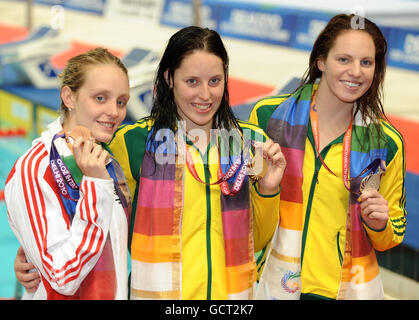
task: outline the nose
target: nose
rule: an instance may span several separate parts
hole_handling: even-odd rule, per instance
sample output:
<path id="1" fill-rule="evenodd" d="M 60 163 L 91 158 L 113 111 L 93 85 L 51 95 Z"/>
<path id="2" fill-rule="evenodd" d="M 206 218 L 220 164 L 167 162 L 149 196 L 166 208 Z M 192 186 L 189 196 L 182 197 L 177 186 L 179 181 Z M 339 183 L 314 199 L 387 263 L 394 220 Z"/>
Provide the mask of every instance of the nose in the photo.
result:
<path id="1" fill-rule="evenodd" d="M 200 94 L 200 98 L 205 101 L 209 100 L 211 96 L 210 88 L 208 84 L 204 83 L 201 86 Z"/>
<path id="2" fill-rule="evenodd" d="M 117 101 L 112 101 L 111 103 L 110 101 L 107 107 L 106 110 L 107 115 L 114 118 L 118 117 L 118 108 Z"/>
<path id="3" fill-rule="evenodd" d="M 349 74 L 354 77 L 359 77 L 361 74 L 361 66 L 359 61 L 352 63 L 349 69 Z"/>

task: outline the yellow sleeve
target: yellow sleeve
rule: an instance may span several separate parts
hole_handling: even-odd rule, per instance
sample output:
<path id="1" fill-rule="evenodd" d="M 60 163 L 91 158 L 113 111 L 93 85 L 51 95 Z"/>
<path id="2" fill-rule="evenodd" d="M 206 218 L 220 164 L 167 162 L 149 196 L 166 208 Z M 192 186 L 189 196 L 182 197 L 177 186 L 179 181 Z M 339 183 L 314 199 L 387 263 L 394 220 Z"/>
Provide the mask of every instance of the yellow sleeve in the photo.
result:
<path id="1" fill-rule="evenodd" d="M 387 250 L 400 244 L 403 240 L 406 228 L 405 191 L 405 186 L 404 182 L 405 176 L 405 158 L 404 143 L 401 136 L 394 136 L 397 132 L 394 131 L 390 133 L 397 146 L 397 151 L 392 160 L 387 166 L 386 171 L 381 180 L 379 191 L 388 202 L 389 210 L 389 219 L 385 228 L 381 230 L 374 230 L 364 223 L 366 230 L 375 249 L 381 251 Z"/>
<path id="2" fill-rule="evenodd" d="M 280 189 L 276 194 L 267 196 L 260 194 L 257 188 L 257 182 L 251 188 L 251 195 L 253 210 L 253 214 L 254 242 L 255 252 L 262 250 L 269 242 L 272 238 L 278 223 L 279 217 Z"/>

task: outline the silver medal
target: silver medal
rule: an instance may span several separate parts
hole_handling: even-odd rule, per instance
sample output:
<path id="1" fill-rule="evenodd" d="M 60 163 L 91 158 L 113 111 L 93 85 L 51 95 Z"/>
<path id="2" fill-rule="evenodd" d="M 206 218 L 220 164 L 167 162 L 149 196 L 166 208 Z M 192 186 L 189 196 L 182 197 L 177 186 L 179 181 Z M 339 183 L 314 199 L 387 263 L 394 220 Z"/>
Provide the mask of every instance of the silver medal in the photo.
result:
<path id="1" fill-rule="evenodd" d="M 370 174 L 363 178 L 360 185 L 360 189 L 361 193 L 363 193 L 369 190 L 374 190 L 378 191 L 380 184 L 381 175 L 384 171 L 380 168 L 379 168 L 378 172 L 373 174 Z"/>

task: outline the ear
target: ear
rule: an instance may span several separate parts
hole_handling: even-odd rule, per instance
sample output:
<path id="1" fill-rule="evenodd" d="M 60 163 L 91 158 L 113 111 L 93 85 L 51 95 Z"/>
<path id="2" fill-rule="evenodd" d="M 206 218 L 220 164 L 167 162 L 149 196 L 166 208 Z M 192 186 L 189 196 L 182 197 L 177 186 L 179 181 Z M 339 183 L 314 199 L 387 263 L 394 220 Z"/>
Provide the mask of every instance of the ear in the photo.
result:
<path id="1" fill-rule="evenodd" d="M 323 58 L 321 57 L 320 56 L 317 60 L 317 66 L 320 71 L 323 72 L 325 71 L 325 62 Z"/>
<path id="2" fill-rule="evenodd" d="M 61 94 L 60 92 L 61 98 L 64 104 L 69 110 L 70 111 L 75 108 L 74 97 L 73 92 L 70 88 L 69 86 L 64 86 L 61 90 Z"/>
<path id="3" fill-rule="evenodd" d="M 169 87 L 171 90 L 173 87 L 173 82 L 171 76 L 169 79 L 169 69 L 168 69 L 164 72 L 164 76 L 166 83 Z"/>

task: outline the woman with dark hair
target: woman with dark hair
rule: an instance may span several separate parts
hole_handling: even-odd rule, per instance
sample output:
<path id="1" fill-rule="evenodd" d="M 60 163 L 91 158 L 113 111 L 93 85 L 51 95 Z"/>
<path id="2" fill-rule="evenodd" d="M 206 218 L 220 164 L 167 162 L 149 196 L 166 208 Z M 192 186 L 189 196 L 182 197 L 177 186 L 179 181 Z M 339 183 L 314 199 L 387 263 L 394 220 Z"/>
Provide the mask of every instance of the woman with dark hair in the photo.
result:
<path id="1" fill-rule="evenodd" d="M 257 272 L 254 253 L 265 247 L 272 237 L 278 220 L 279 186 L 286 163 L 279 146 L 266 138 L 264 132 L 254 125 L 238 121 L 234 117 L 229 104 L 227 80 L 228 76 L 228 57 L 220 36 L 214 31 L 193 26 L 181 29 L 170 38 L 159 65 L 155 82 L 155 98 L 150 116 L 119 129 L 109 146 L 125 173 L 133 198 L 133 210 L 130 229 L 129 244 L 131 256 L 131 299 L 253 299 Z M 255 184 L 246 173 L 247 163 L 253 161 L 252 152 L 265 158 L 265 165 L 254 163 Z M 256 167 L 267 172 L 257 172 Z"/>
<path id="2" fill-rule="evenodd" d="M 383 291 L 375 251 L 387 250 L 401 243 L 405 232 L 406 222 L 404 179 L 405 175 L 405 159 L 404 142 L 402 136 L 387 120 L 382 105 L 382 90 L 385 68 L 386 41 L 378 27 L 368 19 L 352 15 L 341 14 L 332 18 L 314 43 L 309 62 L 309 68 L 301 86 L 293 94 L 262 99 L 255 106 L 249 121 L 260 125 L 271 139 L 279 144 L 289 163 L 284 174 L 279 212 L 280 220 L 260 278 L 257 299 L 304 299 L 308 298 L 343 299 L 383 299 Z M 364 29 L 352 28 L 356 19 L 364 19 Z"/>

